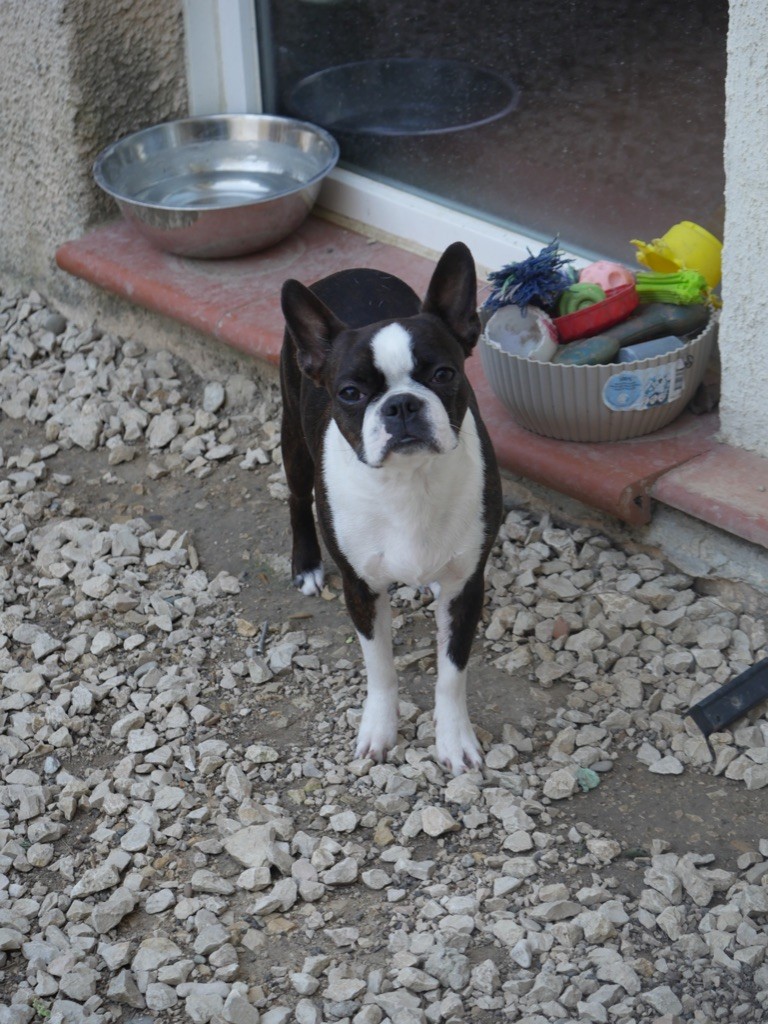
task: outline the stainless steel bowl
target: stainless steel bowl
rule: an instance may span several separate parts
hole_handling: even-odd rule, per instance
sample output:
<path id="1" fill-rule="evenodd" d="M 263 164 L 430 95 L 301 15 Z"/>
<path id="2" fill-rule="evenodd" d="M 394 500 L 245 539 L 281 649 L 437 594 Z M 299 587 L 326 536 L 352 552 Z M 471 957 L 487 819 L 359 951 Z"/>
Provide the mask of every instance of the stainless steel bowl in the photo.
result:
<path id="1" fill-rule="evenodd" d="M 212 259 L 245 255 L 269 247 L 289 235 L 303 222 L 316 200 L 322 180 L 336 164 L 340 151 L 334 138 L 323 129 L 296 119 L 267 115 L 247 114 L 203 116 L 178 120 L 143 129 L 108 146 L 96 159 L 93 170 L 96 183 L 115 199 L 123 215 L 159 248 L 183 256 Z"/>

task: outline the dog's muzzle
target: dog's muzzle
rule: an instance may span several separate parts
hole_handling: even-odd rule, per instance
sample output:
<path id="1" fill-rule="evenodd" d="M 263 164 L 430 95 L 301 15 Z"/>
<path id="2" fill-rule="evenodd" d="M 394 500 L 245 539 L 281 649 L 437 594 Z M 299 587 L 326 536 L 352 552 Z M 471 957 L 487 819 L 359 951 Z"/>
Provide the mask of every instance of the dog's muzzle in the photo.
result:
<path id="1" fill-rule="evenodd" d="M 434 448 L 435 444 L 432 427 L 427 414 L 426 404 L 422 398 L 410 392 L 403 392 L 388 396 L 379 413 L 383 425 L 389 437 L 387 447 L 389 451 L 408 449 L 411 445 L 416 448 L 425 446 Z"/>
<path id="2" fill-rule="evenodd" d="M 424 425 L 424 415 L 425 403 L 421 398 L 411 393 L 405 392 L 389 396 L 380 411 L 380 416 L 387 430 L 393 438 L 405 437 L 422 429 Z"/>

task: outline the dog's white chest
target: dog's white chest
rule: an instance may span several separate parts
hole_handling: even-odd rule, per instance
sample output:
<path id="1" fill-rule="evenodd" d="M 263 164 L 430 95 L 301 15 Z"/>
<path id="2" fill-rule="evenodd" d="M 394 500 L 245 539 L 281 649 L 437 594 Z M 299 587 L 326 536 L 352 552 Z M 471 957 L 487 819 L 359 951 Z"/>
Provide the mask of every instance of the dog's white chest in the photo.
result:
<path id="1" fill-rule="evenodd" d="M 358 576 L 378 592 L 394 581 L 416 586 L 438 582 L 444 585 L 461 583 L 471 575 L 478 563 L 484 532 L 482 505 L 484 466 L 473 415 L 468 411 L 461 429 L 458 446 L 451 452 L 415 454 L 393 458 L 378 469 L 361 463 L 332 420 L 325 435 L 323 458 L 323 471 L 336 541 Z"/>

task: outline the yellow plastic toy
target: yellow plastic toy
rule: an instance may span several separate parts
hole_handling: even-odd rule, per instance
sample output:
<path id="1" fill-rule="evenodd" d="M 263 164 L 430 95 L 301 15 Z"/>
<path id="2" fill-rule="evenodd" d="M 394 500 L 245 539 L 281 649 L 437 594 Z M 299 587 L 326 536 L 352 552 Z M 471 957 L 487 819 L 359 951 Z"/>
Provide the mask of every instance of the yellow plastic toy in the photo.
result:
<path id="1" fill-rule="evenodd" d="M 691 221 L 683 221 L 670 228 L 660 239 L 656 239 L 649 243 L 633 239 L 631 243 L 638 248 L 637 260 L 652 271 L 662 273 L 672 273 L 681 269 L 694 270 L 703 275 L 709 288 L 714 288 L 720 283 L 722 243 L 705 229 Z"/>

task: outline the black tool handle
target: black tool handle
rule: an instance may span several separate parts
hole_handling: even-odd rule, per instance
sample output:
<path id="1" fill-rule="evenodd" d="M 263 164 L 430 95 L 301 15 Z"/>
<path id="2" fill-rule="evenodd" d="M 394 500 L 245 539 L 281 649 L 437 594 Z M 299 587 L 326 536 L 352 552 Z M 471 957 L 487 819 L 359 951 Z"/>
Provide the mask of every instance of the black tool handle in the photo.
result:
<path id="1" fill-rule="evenodd" d="M 768 700 L 768 657 L 746 670 L 695 705 L 687 712 L 706 737 L 725 728 L 761 702 Z"/>

